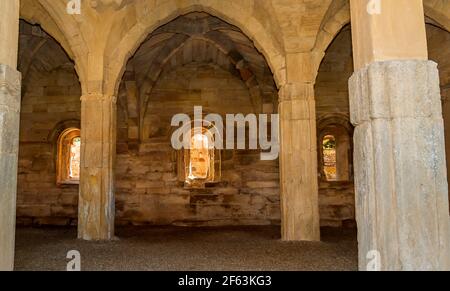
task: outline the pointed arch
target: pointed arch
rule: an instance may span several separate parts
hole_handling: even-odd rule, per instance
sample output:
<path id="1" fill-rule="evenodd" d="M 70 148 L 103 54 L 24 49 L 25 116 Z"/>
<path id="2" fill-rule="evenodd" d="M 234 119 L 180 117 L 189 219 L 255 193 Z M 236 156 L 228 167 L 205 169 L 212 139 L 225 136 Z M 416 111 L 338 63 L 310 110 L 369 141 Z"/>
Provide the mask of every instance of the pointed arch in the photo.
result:
<path id="1" fill-rule="evenodd" d="M 20 14 L 20 18 L 32 24 L 38 24 L 60 44 L 67 54 L 75 63 L 75 69 L 82 85 L 83 92 L 85 88 L 87 58 L 86 57 L 88 49 L 78 25 L 73 16 L 66 13 L 66 7 L 64 1 L 40 0 L 21 0 Z"/>
<path id="2" fill-rule="evenodd" d="M 141 9 L 149 11 L 146 15 L 136 19 L 136 23 L 130 28 L 122 38 L 118 45 L 109 45 L 106 47 L 113 47 L 112 51 L 107 56 L 107 66 L 105 74 L 105 78 L 108 82 L 105 87 L 107 93 L 111 95 L 115 95 L 117 91 L 128 60 L 136 51 L 147 36 L 159 27 L 175 19 L 179 16 L 192 12 L 205 12 L 211 15 L 219 18 L 241 29 L 249 38 L 253 40 L 255 46 L 264 56 L 273 74 L 278 87 L 284 83 L 285 77 L 285 58 L 279 43 L 277 44 L 261 23 L 253 15 L 251 9 L 245 9 L 237 2 L 230 2 L 206 0 L 177 2 L 172 0 L 158 6 L 149 8 L 146 2 Z"/>
<path id="3" fill-rule="evenodd" d="M 343 28 L 351 22 L 350 15 L 350 5 L 349 0 L 333 0 L 330 5 L 320 27 L 319 33 L 317 35 L 314 51 L 321 52 L 325 52 L 331 43 Z M 442 28 L 450 32 L 450 1 L 442 0 L 424 0 L 424 15 L 433 21 Z"/>

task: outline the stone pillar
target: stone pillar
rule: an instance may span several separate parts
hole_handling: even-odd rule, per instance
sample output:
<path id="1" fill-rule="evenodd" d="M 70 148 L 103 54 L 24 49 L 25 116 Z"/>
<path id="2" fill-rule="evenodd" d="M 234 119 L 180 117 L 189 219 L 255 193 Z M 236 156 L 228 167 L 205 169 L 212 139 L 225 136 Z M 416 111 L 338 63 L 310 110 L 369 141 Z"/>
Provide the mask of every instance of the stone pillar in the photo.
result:
<path id="1" fill-rule="evenodd" d="M 354 155 L 356 206 L 358 229 L 359 270 L 450 270 L 450 232 L 443 124 L 437 65 L 427 59 L 425 29 L 422 0 L 381 0 L 379 13 L 371 14 L 366 1 L 351 0 L 355 72 L 349 81 L 351 121 L 355 125 L 354 142 Z"/>
<path id="2" fill-rule="evenodd" d="M 8 271 L 13 270 L 14 264 L 15 232 L 16 208 L 17 175 L 19 136 L 21 90 L 21 74 L 16 70 L 17 64 L 18 44 L 19 22 L 19 0 L 9 0 L 7 1 L 0 1 L 0 112 L 0 271 Z"/>
<path id="3" fill-rule="evenodd" d="M 106 96 L 99 94 L 82 95 L 81 130 L 82 145 L 81 152 L 80 193 L 79 206 L 78 237 L 85 240 L 109 240 L 113 238 L 114 234 L 114 220 L 115 216 L 114 193 L 114 168 L 116 149 L 116 101 L 114 97 Z"/>
<path id="4" fill-rule="evenodd" d="M 320 228 L 318 194 L 317 160 L 316 123 L 313 83 L 297 83 L 295 84 L 288 84 L 281 88 L 279 96 L 280 131 L 281 138 L 280 143 L 281 203 L 282 239 L 289 241 L 320 241 Z"/>

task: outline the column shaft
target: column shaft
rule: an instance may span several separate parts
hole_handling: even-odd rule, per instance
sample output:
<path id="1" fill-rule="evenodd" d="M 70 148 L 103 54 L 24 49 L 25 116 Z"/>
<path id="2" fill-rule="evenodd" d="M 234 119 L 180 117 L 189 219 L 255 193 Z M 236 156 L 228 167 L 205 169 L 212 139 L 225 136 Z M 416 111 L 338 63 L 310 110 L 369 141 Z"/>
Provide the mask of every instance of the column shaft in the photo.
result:
<path id="1" fill-rule="evenodd" d="M 375 269 L 388 270 L 450 270 L 450 236 L 448 190 L 446 175 L 445 152 L 442 114 L 437 65 L 430 61 L 386 61 L 372 64 L 354 73 L 350 81 L 350 103 L 352 123 L 356 126 L 354 137 L 355 154 L 354 154 L 356 202 L 356 213 L 358 226 L 359 268 L 365 271 L 375 251 L 379 253 L 380 265 Z"/>
<path id="2" fill-rule="evenodd" d="M 19 137 L 21 89 L 21 75 L 16 69 L 17 65 L 19 22 L 19 0 L 9 0 L 7 1 L 0 1 L 0 112 L 0 271 L 6 271 L 13 270 L 14 264 L 15 232 L 16 208 L 17 176 Z"/>
<path id="3" fill-rule="evenodd" d="M 313 96 L 313 85 L 308 83 L 303 84 L 288 84 L 280 90 L 280 104 L 279 104 L 281 144 L 280 161 L 281 185 L 282 239 L 290 241 L 320 241 L 320 226 L 318 204 L 317 155 L 315 102 Z"/>
<path id="4" fill-rule="evenodd" d="M 108 240 L 113 238 L 114 234 L 114 218 L 115 214 L 114 195 L 114 166 L 116 150 L 116 103 L 114 98 L 101 95 L 86 95 L 82 97 L 81 132 L 82 143 L 81 156 L 80 189 L 78 233 L 79 238 L 87 240 Z"/>

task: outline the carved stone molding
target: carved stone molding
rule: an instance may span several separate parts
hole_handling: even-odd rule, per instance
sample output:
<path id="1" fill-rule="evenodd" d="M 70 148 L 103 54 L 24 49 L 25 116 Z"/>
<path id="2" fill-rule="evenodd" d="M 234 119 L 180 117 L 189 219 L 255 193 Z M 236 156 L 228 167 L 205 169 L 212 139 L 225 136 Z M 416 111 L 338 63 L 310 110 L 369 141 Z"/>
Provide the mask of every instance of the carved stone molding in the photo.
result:
<path id="1" fill-rule="evenodd" d="M 109 101 L 115 104 L 117 103 L 117 98 L 116 96 L 112 96 L 100 94 L 85 94 L 87 95 L 82 95 L 80 99 L 82 102 L 93 101 Z"/>

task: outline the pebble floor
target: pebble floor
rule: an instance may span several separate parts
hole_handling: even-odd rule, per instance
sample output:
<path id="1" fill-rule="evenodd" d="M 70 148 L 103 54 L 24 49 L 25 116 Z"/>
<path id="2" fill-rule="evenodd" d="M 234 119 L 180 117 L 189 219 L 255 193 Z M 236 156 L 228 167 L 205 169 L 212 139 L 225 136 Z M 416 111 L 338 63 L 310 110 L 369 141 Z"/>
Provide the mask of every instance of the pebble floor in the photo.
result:
<path id="1" fill-rule="evenodd" d="M 255 271 L 340 270 L 357 270 L 357 249 L 356 230 L 322 229 L 322 242 L 284 242 L 280 240 L 280 228 L 271 226 L 257 227 L 223 227 L 201 228 L 165 227 L 126 227 L 116 229 L 117 240 L 107 242 L 87 242 L 76 239 L 76 228 L 18 228 L 16 232 L 16 251 L 15 270 L 65 271 L 68 260 L 66 256 L 69 250 L 78 250 L 81 255 L 81 268 L 85 271 L 121 270 L 128 271 L 138 270 L 161 271 L 238 271 L 242 270 Z"/>

